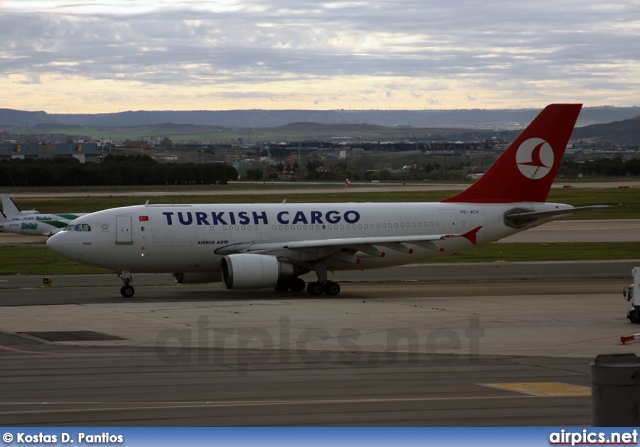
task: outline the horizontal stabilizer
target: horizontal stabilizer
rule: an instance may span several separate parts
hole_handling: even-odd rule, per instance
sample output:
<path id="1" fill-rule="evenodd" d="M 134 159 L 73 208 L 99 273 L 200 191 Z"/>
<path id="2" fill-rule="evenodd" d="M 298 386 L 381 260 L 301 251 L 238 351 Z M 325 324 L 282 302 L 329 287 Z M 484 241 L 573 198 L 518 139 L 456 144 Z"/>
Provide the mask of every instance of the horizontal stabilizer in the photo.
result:
<path id="1" fill-rule="evenodd" d="M 568 215 L 578 212 L 589 211 L 599 209 L 612 208 L 608 205 L 591 205 L 593 206 L 576 207 L 566 208 L 554 210 L 546 211 L 518 212 L 505 215 L 506 218 L 516 223 L 524 223 L 537 220 L 538 219 L 557 216 Z"/>
<path id="2" fill-rule="evenodd" d="M 478 231 L 483 227 L 479 226 L 471 230 L 466 233 L 462 234 L 462 238 L 463 237 L 470 241 L 473 245 L 477 245 L 477 235 Z"/>

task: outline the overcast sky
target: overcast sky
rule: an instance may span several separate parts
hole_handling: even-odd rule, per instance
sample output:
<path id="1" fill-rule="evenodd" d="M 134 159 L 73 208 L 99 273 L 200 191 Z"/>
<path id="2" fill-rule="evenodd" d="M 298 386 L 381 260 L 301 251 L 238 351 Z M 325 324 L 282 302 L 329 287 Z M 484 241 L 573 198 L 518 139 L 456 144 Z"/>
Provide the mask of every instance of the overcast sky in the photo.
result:
<path id="1" fill-rule="evenodd" d="M 93 113 L 137 110 L 320 109 L 425 109 L 541 107 L 552 102 L 580 102 L 588 106 L 608 105 L 623 106 L 640 105 L 640 0 L 534 0 L 530 1 L 452 0 L 341 1 L 295 0 L 224 0 L 218 1 L 126 0 L 0 0 L 0 107 L 55 113 Z"/>

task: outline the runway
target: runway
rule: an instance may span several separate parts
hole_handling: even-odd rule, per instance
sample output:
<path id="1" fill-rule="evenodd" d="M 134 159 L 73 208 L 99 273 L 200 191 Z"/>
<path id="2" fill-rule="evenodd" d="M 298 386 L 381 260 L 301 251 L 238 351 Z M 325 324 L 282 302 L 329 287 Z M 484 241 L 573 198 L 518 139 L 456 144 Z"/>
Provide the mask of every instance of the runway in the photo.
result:
<path id="1" fill-rule="evenodd" d="M 635 352 L 636 345 L 620 345 L 619 336 L 635 331 L 627 320 L 621 291 L 630 281 L 630 270 L 639 260 L 599 263 L 528 263 L 409 266 L 378 271 L 342 273 L 343 292 L 336 298 L 312 298 L 305 294 L 278 294 L 273 291 L 226 291 L 219 285 L 174 285 L 168 275 L 139 275 L 134 278 L 138 286 L 135 300 L 121 298 L 118 279 L 111 275 L 71 275 L 52 278 L 53 287 L 41 287 L 41 278 L 1 276 L 0 346 L 2 394 L 0 412 L 4 425 L 85 425 L 176 426 L 317 425 L 402 426 L 588 425 L 590 421 L 589 365 L 597 354 Z"/>
<path id="2" fill-rule="evenodd" d="M 293 352 L 266 353 L 243 351 L 204 355 L 199 351 L 188 351 L 170 363 L 152 350 L 123 348 L 69 349 L 22 345 L 22 353 L 0 353 L 4 367 L 1 372 L 4 388 L 0 413 L 4 425 L 118 426 L 386 426 L 583 425 L 589 422 L 587 365 L 575 359 L 549 359 L 526 357 L 481 356 L 475 360 L 459 356 L 421 355 L 409 359 L 402 355 L 393 359 L 348 353 L 300 356 Z M 496 388 L 494 383 L 526 381 L 565 383 L 555 387 L 557 394 L 537 396 Z M 26 354 L 29 349 L 36 349 L 40 354 Z"/>

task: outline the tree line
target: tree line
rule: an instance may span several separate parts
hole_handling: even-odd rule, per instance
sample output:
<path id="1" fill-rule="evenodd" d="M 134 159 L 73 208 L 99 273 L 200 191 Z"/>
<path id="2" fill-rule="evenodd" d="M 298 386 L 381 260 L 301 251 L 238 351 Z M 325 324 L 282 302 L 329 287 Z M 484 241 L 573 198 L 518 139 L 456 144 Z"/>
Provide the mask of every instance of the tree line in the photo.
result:
<path id="1" fill-rule="evenodd" d="M 96 186 L 127 185 L 173 185 L 196 184 L 225 184 L 229 181 L 238 179 L 238 171 L 232 166 L 220 163 L 204 164 L 186 163 L 188 164 L 159 163 L 147 155 L 137 154 L 135 155 L 107 155 L 101 163 L 80 163 L 77 159 L 57 157 L 46 159 L 9 159 L 0 161 L 0 186 Z M 441 166 L 414 162 L 411 169 L 397 175 L 385 171 L 365 172 L 355 168 L 348 169 L 345 162 L 332 165 L 328 172 L 320 172 L 316 169 L 324 164 L 320 161 L 309 161 L 301 170 L 296 163 L 292 166 L 281 163 L 269 169 L 256 168 L 247 170 L 244 177 L 250 180 L 273 180 L 286 178 L 283 174 L 292 174 L 287 177 L 299 180 L 340 180 L 347 177 L 353 181 L 374 179 L 385 180 L 391 179 L 410 180 L 419 180 L 454 170 L 464 175 L 463 166 Z M 635 177 L 640 176 L 640 159 L 623 160 L 620 156 L 612 159 L 605 158 L 578 163 L 565 159 L 557 173 L 566 178 L 576 177 L 580 174 L 588 176 L 602 176 Z"/>
<path id="2" fill-rule="evenodd" d="M 603 159 L 587 161 L 581 166 L 581 172 L 588 175 L 607 176 L 616 176 L 620 177 L 629 176 L 635 177 L 640 175 L 640 159 L 635 158 L 624 161 L 621 157 L 616 157 L 612 159 Z"/>
<path id="3" fill-rule="evenodd" d="M 159 163 L 149 156 L 138 154 L 134 155 L 107 155 L 101 163 L 80 163 L 76 158 L 21 159 L 0 160 L 0 186 L 76 186 L 123 185 L 224 184 L 239 177 L 235 167 L 221 163 L 203 164 L 186 163 L 188 164 Z"/>

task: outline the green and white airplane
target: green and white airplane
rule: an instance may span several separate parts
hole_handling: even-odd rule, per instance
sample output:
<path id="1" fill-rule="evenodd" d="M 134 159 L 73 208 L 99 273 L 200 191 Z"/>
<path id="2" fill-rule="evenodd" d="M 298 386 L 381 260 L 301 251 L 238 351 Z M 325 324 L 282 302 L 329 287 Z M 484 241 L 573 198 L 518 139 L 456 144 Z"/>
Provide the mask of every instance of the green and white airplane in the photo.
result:
<path id="1" fill-rule="evenodd" d="M 27 235 L 44 235 L 48 236 L 56 233 L 62 230 L 71 222 L 77 218 L 88 213 L 41 214 L 36 210 L 32 210 L 22 211 L 7 194 L 0 194 L 3 210 L 0 214 L 0 232 L 13 233 Z"/>

